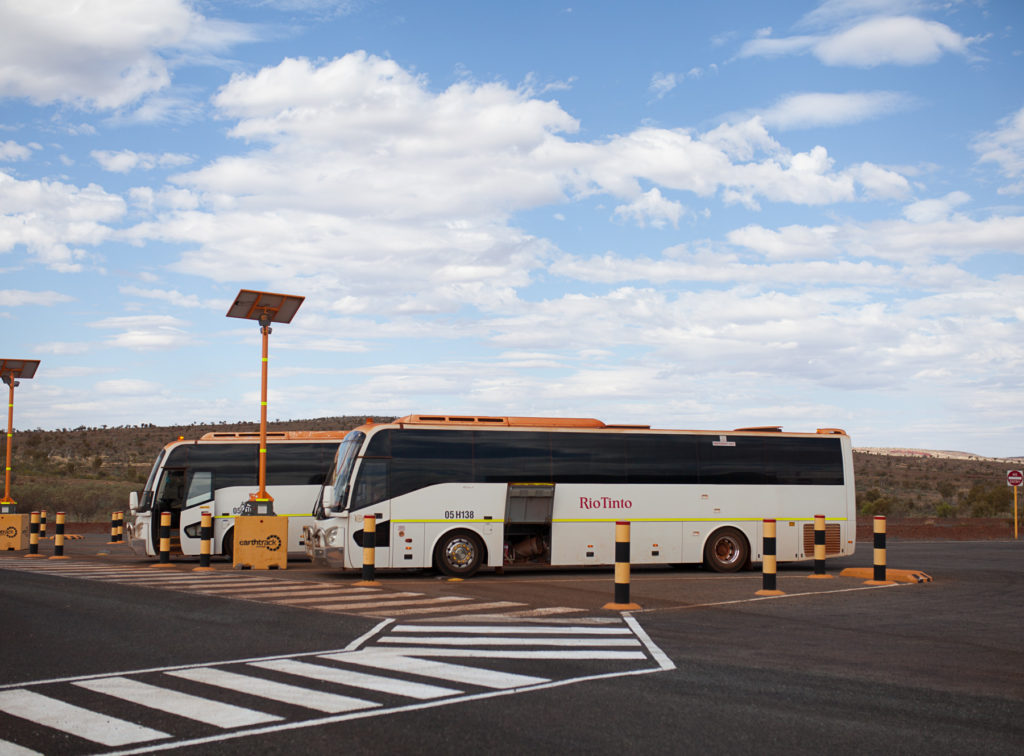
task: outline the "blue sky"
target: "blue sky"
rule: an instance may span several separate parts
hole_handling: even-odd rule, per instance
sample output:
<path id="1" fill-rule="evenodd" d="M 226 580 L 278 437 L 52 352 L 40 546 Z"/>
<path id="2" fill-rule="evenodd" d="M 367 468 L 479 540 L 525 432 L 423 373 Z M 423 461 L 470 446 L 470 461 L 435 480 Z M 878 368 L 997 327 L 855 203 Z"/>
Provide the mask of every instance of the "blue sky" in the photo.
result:
<path id="1" fill-rule="evenodd" d="M 259 334 L 256 325 L 224 317 L 239 288 L 279 291 L 307 297 L 293 323 L 275 327 L 270 346 L 270 418 L 431 412 L 598 417 L 608 422 L 711 429 L 780 424 L 789 431 L 842 426 L 857 445 L 964 450 L 995 457 L 1024 454 L 1024 37 L 1024 5 L 1016 1 L 830 0 L 823 2 L 433 2 L 309 0 L 0 2 L 0 356 L 43 360 L 37 376 L 17 391 L 15 427 L 39 428 L 256 419 L 259 405 Z"/>

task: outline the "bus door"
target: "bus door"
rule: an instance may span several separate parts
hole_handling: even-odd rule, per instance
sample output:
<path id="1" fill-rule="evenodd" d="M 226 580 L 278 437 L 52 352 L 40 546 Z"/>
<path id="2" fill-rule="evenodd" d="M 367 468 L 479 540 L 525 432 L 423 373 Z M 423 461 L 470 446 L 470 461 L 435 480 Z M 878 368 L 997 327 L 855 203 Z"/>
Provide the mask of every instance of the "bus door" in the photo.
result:
<path id="1" fill-rule="evenodd" d="M 392 510 L 391 501 L 388 497 L 389 469 L 389 461 L 385 459 L 363 459 L 357 475 L 350 520 L 351 535 L 348 544 L 346 562 L 354 568 L 363 565 L 363 539 L 365 515 L 375 515 L 375 542 L 374 565 L 380 567 L 391 567 L 391 514 Z"/>
<path id="2" fill-rule="evenodd" d="M 163 512 L 168 511 L 172 514 L 171 523 L 172 551 L 174 541 L 177 536 L 180 525 L 181 512 L 185 501 L 187 468 L 182 467 L 165 467 L 161 475 L 154 498 L 151 522 L 151 541 L 154 553 L 159 553 L 160 539 L 160 524 Z"/>
<path id="3" fill-rule="evenodd" d="M 504 564 L 551 563 L 552 518 L 555 489 L 555 484 L 541 483 L 508 483 L 505 511 Z"/>
<path id="4" fill-rule="evenodd" d="M 200 553 L 201 533 L 201 516 L 204 509 L 210 511 L 211 515 L 216 515 L 214 496 L 214 473 L 210 470 L 189 469 L 186 478 L 184 504 L 179 513 L 178 526 L 181 542 L 182 554 L 193 555 Z M 211 544 L 211 553 L 219 553 L 214 544 Z"/>

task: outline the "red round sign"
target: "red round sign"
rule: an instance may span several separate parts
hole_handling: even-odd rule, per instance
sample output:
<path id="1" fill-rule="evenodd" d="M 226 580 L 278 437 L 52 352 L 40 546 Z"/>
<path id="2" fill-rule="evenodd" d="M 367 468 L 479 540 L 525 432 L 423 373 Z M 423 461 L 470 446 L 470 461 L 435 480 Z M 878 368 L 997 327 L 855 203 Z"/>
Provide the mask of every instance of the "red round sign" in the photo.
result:
<path id="1" fill-rule="evenodd" d="M 1012 470 L 1007 472 L 1007 484 L 1014 487 L 1021 486 L 1024 481 L 1024 473 L 1020 470 Z"/>

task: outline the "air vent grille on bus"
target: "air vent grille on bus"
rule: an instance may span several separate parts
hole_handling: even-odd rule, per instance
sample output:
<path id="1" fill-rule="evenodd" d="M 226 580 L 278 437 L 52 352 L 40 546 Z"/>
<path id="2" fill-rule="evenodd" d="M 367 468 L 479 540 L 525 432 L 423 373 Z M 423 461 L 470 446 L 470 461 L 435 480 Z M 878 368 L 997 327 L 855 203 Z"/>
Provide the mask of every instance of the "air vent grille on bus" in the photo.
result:
<path id="1" fill-rule="evenodd" d="M 831 555 L 837 555 L 841 553 L 841 527 L 839 523 L 826 523 L 826 556 Z M 803 533 L 803 542 L 804 552 L 808 557 L 813 556 L 814 548 L 814 527 L 813 523 L 805 523 Z"/>

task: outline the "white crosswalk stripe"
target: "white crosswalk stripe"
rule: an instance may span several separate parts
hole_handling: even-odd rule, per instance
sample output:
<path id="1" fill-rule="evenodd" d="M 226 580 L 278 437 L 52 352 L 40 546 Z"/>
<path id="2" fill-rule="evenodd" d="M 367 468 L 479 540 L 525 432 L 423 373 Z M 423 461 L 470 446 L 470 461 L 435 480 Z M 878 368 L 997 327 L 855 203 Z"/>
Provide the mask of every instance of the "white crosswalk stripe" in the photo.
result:
<path id="1" fill-rule="evenodd" d="M 450 624 L 428 626 L 385 622 L 346 649 L 156 669 L 0 686 L 0 729 L 8 740 L 0 740 L 0 755 L 23 756 L 36 752 L 17 741 L 19 730 L 10 723 L 14 719 L 28 721 L 33 745 L 51 739 L 42 752 L 85 753 L 99 746 L 147 748 L 205 745 L 285 727 L 312 726 L 426 705 L 447 705 L 499 692 L 507 694 L 592 679 L 596 669 L 601 677 L 662 671 L 673 667 L 632 618 L 599 618 L 567 624 Z M 545 666 L 543 676 L 515 670 L 509 663 L 535 659 L 564 661 L 569 667 Z M 231 703 L 220 700 L 229 689 Z M 82 692 L 70 702 L 73 689 Z"/>
<path id="2" fill-rule="evenodd" d="M 359 672 L 289 659 L 254 662 L 251 666 L 306 678 L 423 700 L 458 694 L 460 690 Z"/>
<path id="3" fill-rule="evenodd" d="M 241 690 L 248 694 L 328 713 L 336 713 L 378 706 L 381 704 L 360 699 L 297 686 L 208 667 L 170 671 L 165 674 L 205 684 L 233 690 Z"/>
<path id="4" fill-rule="evenodd" d="M 166 733 L 102 714 L 24 689 L 0 691 L 0 711 L 66 733 L 108 746 L 118 746 L 148 741 L 167 737 Z"/>
<path id="5" fill-rule="evenodd" d="M 210 699 L 184 693 L 121 676 L 74 682 L 77 686 L 135 703 L 222 728 L 231 728 L 280 721 L 280 717 Z"/>

